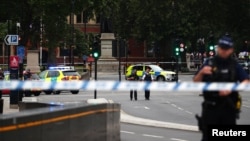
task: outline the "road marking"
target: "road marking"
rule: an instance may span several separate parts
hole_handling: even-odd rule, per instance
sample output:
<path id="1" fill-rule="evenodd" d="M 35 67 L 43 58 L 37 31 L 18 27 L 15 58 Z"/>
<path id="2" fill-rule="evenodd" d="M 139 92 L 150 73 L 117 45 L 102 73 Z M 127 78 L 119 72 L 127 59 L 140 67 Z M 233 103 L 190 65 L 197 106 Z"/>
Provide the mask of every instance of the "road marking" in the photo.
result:
<path id="1" fill-rule="evenodd" d="M 124 131 L 119 131 L 122 133 L 131 134 L 136 134 L 134 132 Z"/>
<path id="2" fill-rule="evenodd" d="M 176 138 L 171 138 L 171 140 L 178 141 L 188 141 L 186 140 Z"/>
<path id="3" fill-rule="evenodd" d="M 184 111 L 189 114 L 193 114 L 193 113 L 189 111 Z"/>
<path id="4" fill-rule="evenodd" d="M 183 108 L 179 107 L 177 108 L 180 110 L 185 110 Z"/>
<path id="5" fill-rule="evenodd" d="M 150 108 L 146 106 L 134 106 L 134 108 L 143 108 L 147 110 L 151 109 Z"/>
<path id="6" fill-rule="evenodd" d="M 174 104 L 170 104 L 174 107 L 178 107 Z"/>
<path id="7" fill-rule="evenodd" d="M 250 106 L 246 105 L 242 105 L 242 107 L 250 108 Z"/>
<path id="8" fill-rule="evenodd" d="M 148 134 L 142 134 L 143 136 L 155 138 L 165 138 L 162 136 L 152 135 Z"/>

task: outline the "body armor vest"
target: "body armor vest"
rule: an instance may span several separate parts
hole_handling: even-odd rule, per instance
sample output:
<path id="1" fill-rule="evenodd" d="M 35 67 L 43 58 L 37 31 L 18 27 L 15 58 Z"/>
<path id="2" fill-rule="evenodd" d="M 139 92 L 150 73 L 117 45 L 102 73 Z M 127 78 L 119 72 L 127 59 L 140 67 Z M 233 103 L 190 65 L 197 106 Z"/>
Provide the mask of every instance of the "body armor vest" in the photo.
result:
<path id="1" fill-rule="evenodd" d="M 205 75 L 203 79 L 204 82 L 235 82 L 235 83 L 237 82 L 236 75 L 236 60 L 235 60 L 232 58 L 226 59 L 228 60 L 223 60 L 217 57 L 215 57 L 208 60 L 208 65 L 212 67 L 212 74 L 210 75 Z M 210 101 L 218 103 L 216 104 L 221 104 L 225 102 L 228 103 L 232 103 L 229 105 L 234 105 L 235 102 L 236 104 L 239 95 L 237 91 L 233 91 L 232 94 L 229 95 L 224 97 L 219 96 L 219 91 L 204 91 L 203 93 L 205 101 Z"/>

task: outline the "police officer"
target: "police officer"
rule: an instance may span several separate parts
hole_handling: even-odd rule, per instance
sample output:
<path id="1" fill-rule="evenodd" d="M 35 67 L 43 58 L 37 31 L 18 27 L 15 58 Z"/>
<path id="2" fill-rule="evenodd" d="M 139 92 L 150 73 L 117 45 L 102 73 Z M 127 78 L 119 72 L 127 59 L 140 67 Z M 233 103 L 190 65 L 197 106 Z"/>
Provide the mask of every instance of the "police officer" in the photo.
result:
<path id="1" fill-rule="evenodd" d="M 135 69 L 133 69 L 130 76 L 127 78 L 127 80 L 132 81 L 138 81 L 139 79 L 139 77 L 137 75 L 137 70 Z M 132 102 L 133 98 L 134 96 L 134 100 L 137 101 L 137 90 L 135 89 L 131 89 L 130 92 L 130 98 Z"/>
<path id="2" fill-rule="evenodd" d="M 245 83 L 249 82 L 249 77 L 243 69 L 232 56 L 234 51 L 233 46 L 233 42 L 232 38 L 228 35 L 224 35 L 219 39 L 217 48 L 217 52 L 215 56 L 211 58 L 206 60 L 200 69 L 198 70 L 193 78 L 193 81 L 198 82 L 235 82 Z M 214 125 L 218 124 L 227 125 L 235 125 L 237 117 L 239 110 L 236 103 L 240 98 L 238 91 L 220 90 L 218 91 L 203 91 L 204 102 L 202 104 L 202 110 L 201 117 L 197 116 L 199 127 L 203 134 L 202 137 L 202 141 L 208 141 L 208 125 Z"/>
<path id="3" fill-rule="evenodd" d="M 0 88 L 0 114 L 4 113 L 3 112 L 3 102 L 2 95 L 2 91 Z M 0 67 L 0 81 L 3 81 L 4 79 L 4 73 Z"/>
<path id="4" fill-rule="evenodd" d="M 150 70 L 152 70 L 148 67 L 147 67 L 145 72 L 143 76 L 142 75 L 142 80 L 145 81 L 149 82 L 153 81 L 153 76 L 154 75 L 150 74 Z M 150 100 L 150 90 L 145 90 L 145 100 Z"/>
<path id="5" fill-rule="evenodd" d="M 30 69 L 26 69 L 25 73 L 24 74 L 24 80 L 28 80 L 31 79 L 31 74 Z"/>

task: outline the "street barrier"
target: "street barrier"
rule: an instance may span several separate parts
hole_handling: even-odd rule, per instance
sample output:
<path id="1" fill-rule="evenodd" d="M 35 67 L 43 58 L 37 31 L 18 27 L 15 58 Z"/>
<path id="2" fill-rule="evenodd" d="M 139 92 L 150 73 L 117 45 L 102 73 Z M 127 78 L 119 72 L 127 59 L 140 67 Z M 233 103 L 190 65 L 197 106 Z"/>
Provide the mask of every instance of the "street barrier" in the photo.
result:
<path id="1" fill-rule="evenodd" d="M 68 81 L 56 82 L 50 81 L 52 82 L 36 81 L 23 81 L 14 80 L 10 81 L 0 81 L 0 89 L 9 89 L 13 90 L 24 89 L 31 89 L 52 90 L 54 89 L 69 90 L 75 89 L 90 90 L 117 91 L 121 91 L 125 90 L 126 91 L 132 89 L 143 90 L 148 89 L 154 91 L 185 91 L 183 92 L 190 91 L 208 91 L 221 90 L 244 91 L 250 91 L 250 83 L 223 83 L 221 82 L 215 83 L 191 82 L 193 81 L 187 82 L 159 82 L 155 81 L 150 83 L 151 82 L 141 81 L 96 81 L 92 80 L 88 81 L 89 80 L 75 81 Z"/>
<path id="2" fill-rule="evenodd" d="M 115 103 L 88 104 L 84 103 L 79 103 L 67 105 L 61 104 L 60 103 L 52 104 L 48 103 L 24 102 L 20 105 L 23 105 L 21 111 L 17 113 L 2 115 L 0 117 L 0 141 L 120 141 L 120 105 Z M 37 108 L 39 107 L 45 107 L 43 108 Z"/>

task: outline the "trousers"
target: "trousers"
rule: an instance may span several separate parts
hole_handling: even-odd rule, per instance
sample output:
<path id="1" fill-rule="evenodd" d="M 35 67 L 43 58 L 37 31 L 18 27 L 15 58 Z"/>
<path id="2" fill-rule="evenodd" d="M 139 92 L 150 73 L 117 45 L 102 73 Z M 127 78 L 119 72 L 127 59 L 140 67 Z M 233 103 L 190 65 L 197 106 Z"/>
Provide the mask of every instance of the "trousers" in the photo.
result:
<path id="1" fill-rule="evenodd" d="M 130 99 L 133 100 L 133 96 L 136 101 L 137 99 L 137 90 L 130 90 Z"/>
<path id="2" fill-rule="evenodd" d="M 148 100 L 150 99 L 150 91 L 149 90 L 145 90 L 145 99 Z"/>
<path id="3" fill-rule="evenodd" d="M 202 140 L 200 141 L 207 141 L 209 140 L 210 126 L 212 129 L 212 125 L 236 125 L 237 116 L 236 115 L 235 109 L 227 105 L 210 105 L 205 103 L 207 102 L 203 102 L 202 105 L 202 114 L 201 118 L 202 134 Z"/>

